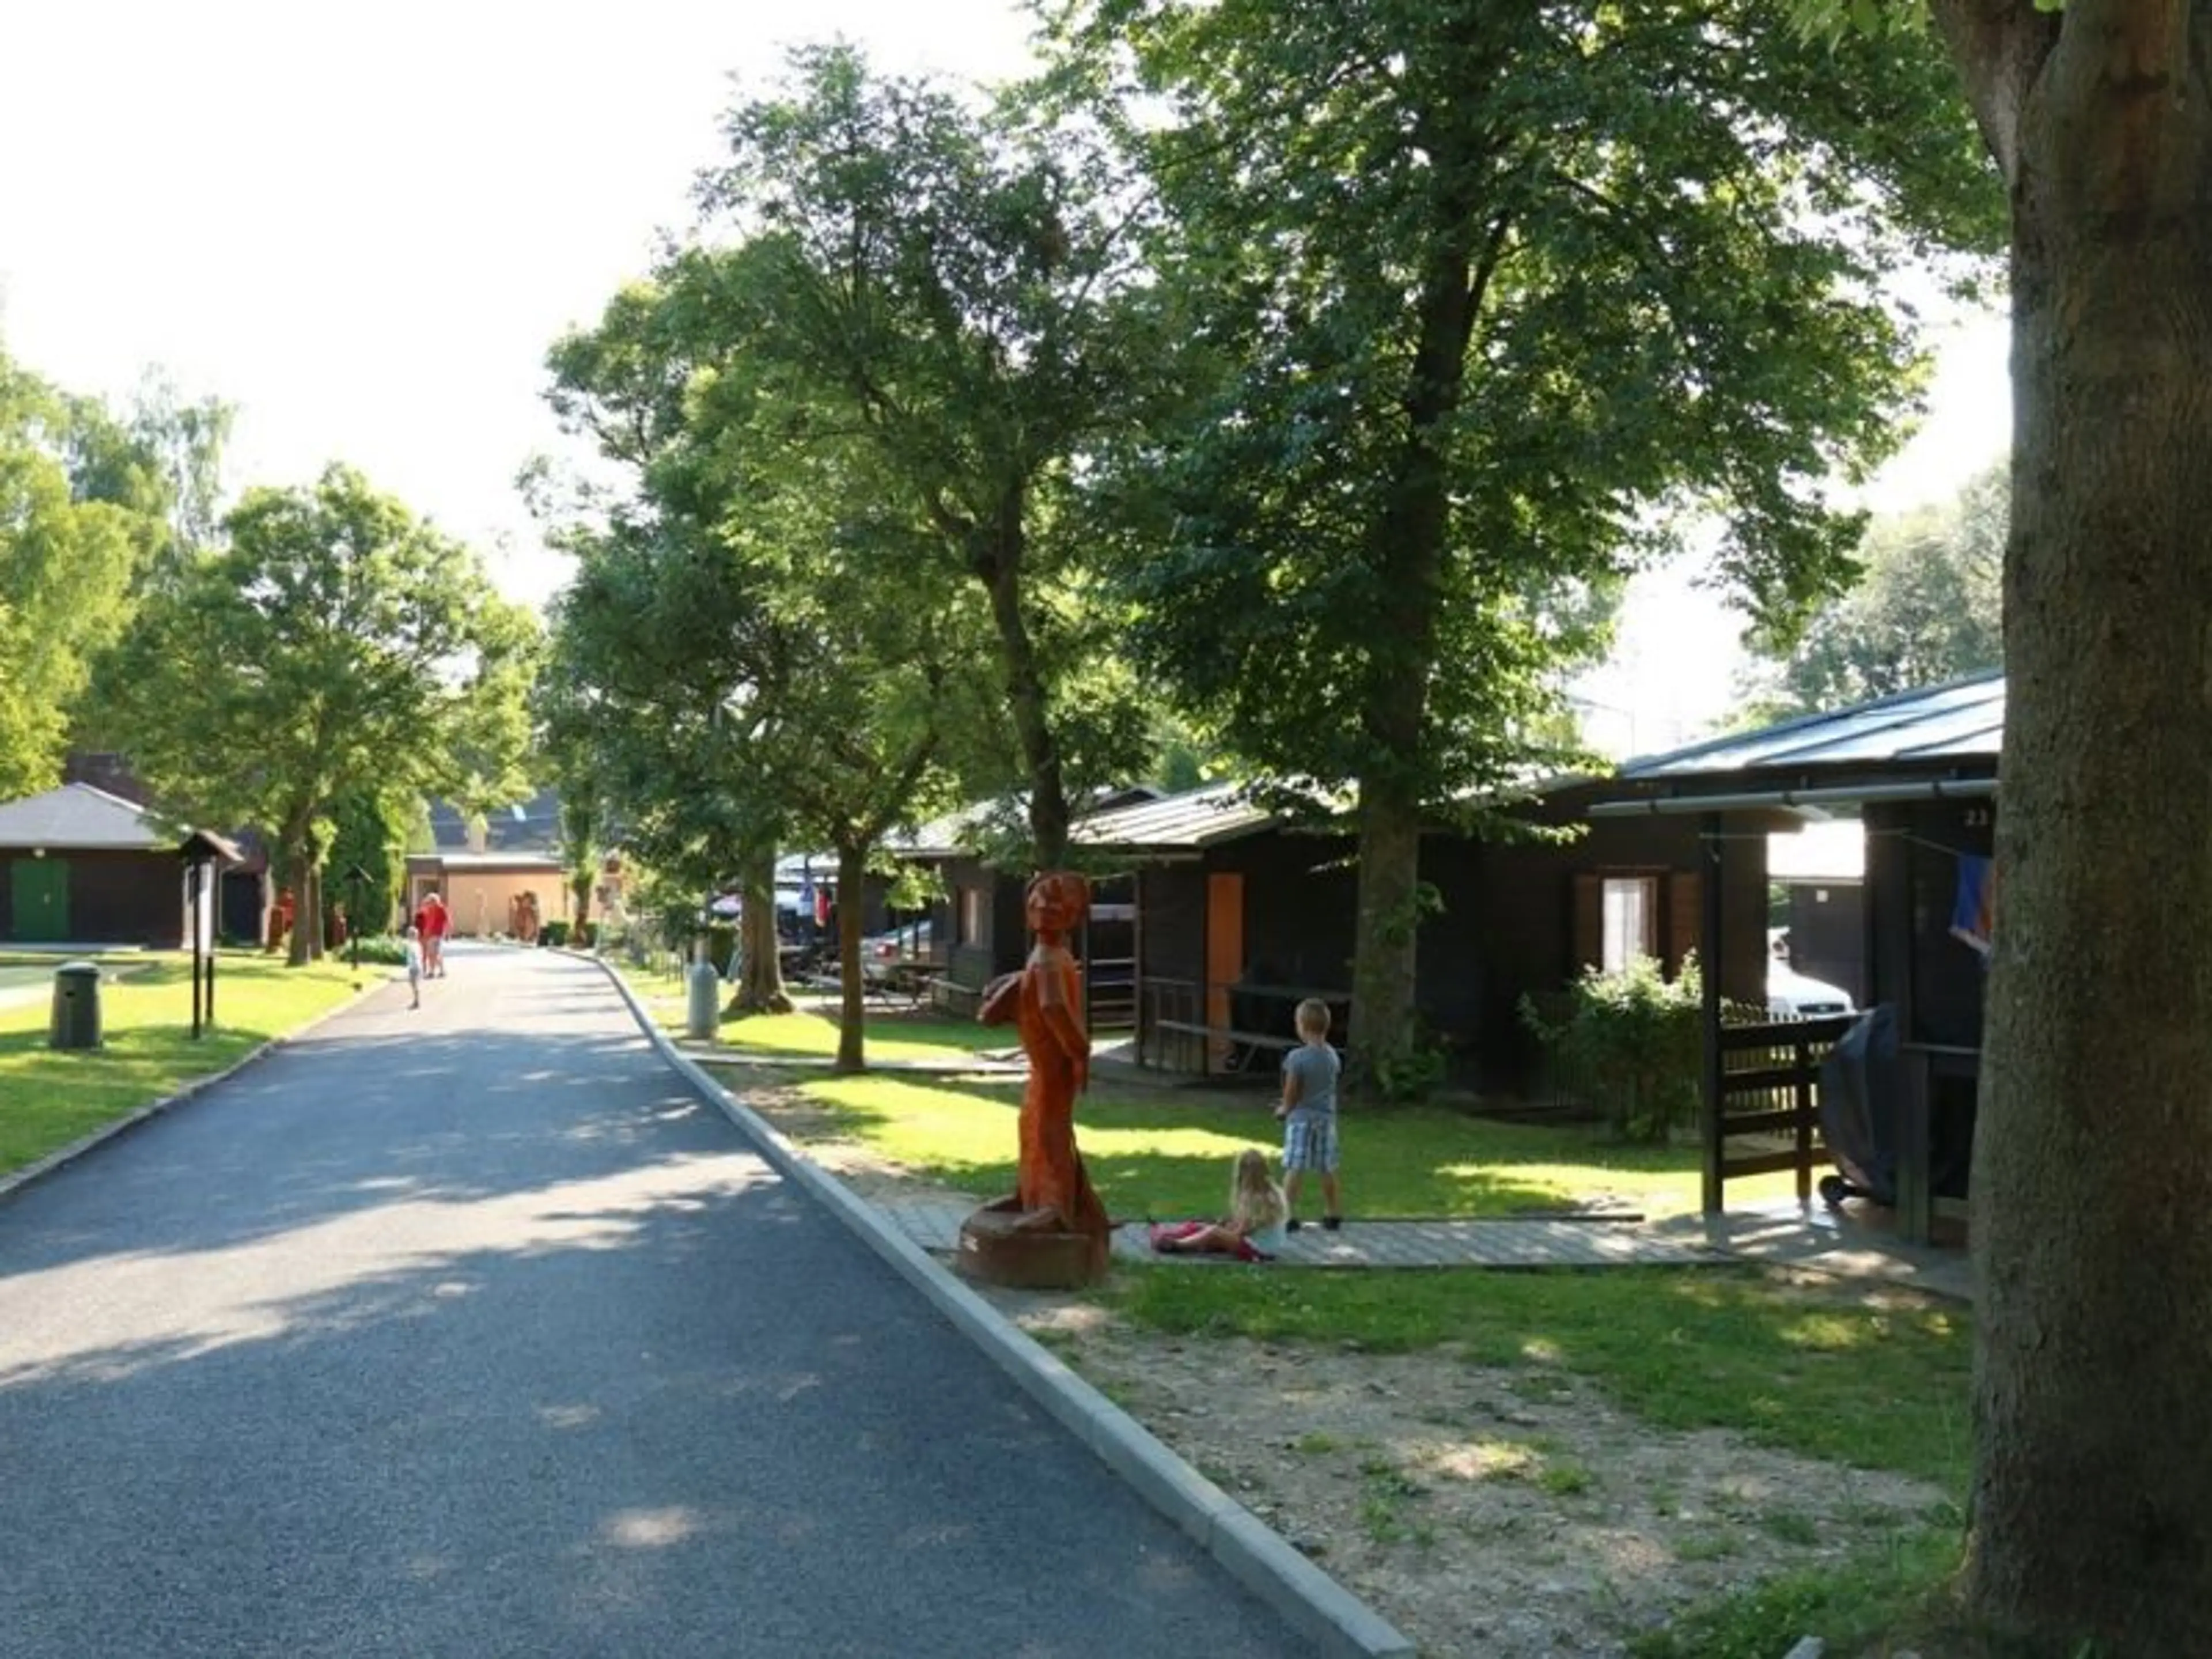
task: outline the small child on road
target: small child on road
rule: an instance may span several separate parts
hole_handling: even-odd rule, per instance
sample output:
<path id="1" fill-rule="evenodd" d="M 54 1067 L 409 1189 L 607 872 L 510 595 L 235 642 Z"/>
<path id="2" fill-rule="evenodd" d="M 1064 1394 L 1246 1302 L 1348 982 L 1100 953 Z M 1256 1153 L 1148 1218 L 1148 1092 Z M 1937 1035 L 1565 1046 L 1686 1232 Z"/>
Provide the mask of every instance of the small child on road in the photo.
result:
<path id="1" fill-rule="evenodd" d="M 1284 1189 L 1288 1210 L 1287 1230 L 1296 1231 L 1302 1225 L 1295 1212 L 1304 1176 L 1309 1170 L 1320 1174 L 1324 1198 L 1323 1228 L 1334 1231 L 1342 1223 L 1339 1180 L 1336 1096 L 1341 1066 L 1340 1058 L 1328 1040 L 1332 1015 L 1326 1002 L 1310 997 L 1297 1004 L 1294 1021 L 1303 1045 L 1286 1054 L 1283 1066 L 1283 1093 L 1275 1115 L 1285 1121 Z"/>
<path id="2" fill-rule="evenodd" d="M 418 927 L 410 925 L 404 933 L 405 970 L 410 990 L 410 1008 L 420 1009 L 420 987 L 424 970 L 424 956 Z"/>

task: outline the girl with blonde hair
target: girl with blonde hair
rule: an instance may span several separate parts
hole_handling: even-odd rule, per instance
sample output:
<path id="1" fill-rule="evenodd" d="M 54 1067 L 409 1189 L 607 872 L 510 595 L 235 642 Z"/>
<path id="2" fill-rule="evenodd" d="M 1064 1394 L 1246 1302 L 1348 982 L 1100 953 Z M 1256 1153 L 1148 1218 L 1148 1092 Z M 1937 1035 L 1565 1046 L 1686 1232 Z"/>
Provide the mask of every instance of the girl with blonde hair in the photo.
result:
<path id="1" fill-rule="evenodd" d="M 1289 1206 L 1281 1187 L 1273 1179 L 1267 1156 L 1256 1149 L 1247 1148 L 1234 1160 L 1228 1216 L 1220 1221 L 1185 1223 L 1154 1229 L 1153 1249 L 1163 1254 L 1221 1253 L 1248 1260 L 1267 1260 L 1284 1247 Z"/>

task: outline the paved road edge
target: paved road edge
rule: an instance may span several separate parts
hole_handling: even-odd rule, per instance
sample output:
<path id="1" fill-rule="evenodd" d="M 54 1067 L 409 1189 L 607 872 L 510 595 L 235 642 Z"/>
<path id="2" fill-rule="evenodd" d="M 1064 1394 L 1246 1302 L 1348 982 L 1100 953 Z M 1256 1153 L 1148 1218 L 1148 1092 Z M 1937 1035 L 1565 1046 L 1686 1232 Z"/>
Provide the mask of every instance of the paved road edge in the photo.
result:
<path id="1" fill-rule="evenodd" d="M 384 987 L 380 981 L 373 981 L 345 1000 L 295 1029 L 264 1042 L 222 1070 L 189 1081 L 171 1094 L 140 1108 L 26 1165 L 0 1176 L 0 1201 L 3 1201 L 22 1188 L 75 1163 L 97 1149 L 237 1075 L 273 1052 L 307 1036 L 330 1021 L 352 1011 Z"/>
<path id="2" fill-rule="evenodd" d="M 602 969 L 659 1055 L 757 1145 L 781 1172 L 818 1197 L 872 1249 L 1140 1495 L 1194 1539 L 1238 1580 L 1304 1632 L 1338 1651 L 1372 1659 L 1411 1659 L 1417 1650 L 1407 1638 L 1188 1464 L 797 1148 L 782 1133 L 732 1095 L 652 1020 L 625 980 L 610 963 L 576 952 L 563 952 Z"/>

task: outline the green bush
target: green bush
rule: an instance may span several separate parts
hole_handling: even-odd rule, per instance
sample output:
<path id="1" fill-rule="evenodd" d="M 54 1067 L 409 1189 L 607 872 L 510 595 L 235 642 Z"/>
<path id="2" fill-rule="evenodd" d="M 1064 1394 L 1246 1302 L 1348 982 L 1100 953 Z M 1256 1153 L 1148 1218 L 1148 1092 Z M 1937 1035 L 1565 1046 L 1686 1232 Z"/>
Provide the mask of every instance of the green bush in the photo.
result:
<path id="1" fill-rule="evenodd" d="M 577 949 L 590 949 L 595 944 L 597 924 L 589 921 L 577 922 L 570 929 L 568 924 L 556 924 L 570 930 L 571 942 Z"/>
<path id="2" fill-rule="evenodd" d="M 561 948 L 568 942 L 570 926 L 566 921 L 550 921 L 542 924 L 539 932 L 539 938 L 542 944 L 550 948 Z"/>
<path id="3" fill-rule="evenodd" d="M 357 949 L 360 962 L 389 965 L 402 965 L 405 961 L 405 943 L 403 939 L 387 935 L 366 935 L 356 939 L 349 938 L 344 945 L 336 947 L 331 955 L 348 963 L 353 960 Z"/>
<path id="4" fill-rule="evenodd" d="M 1639 957 L 1617 974 L 1590 968 L 1569 988 L 1569 1011 L 1557 1024 L 1544 1019 L 1529 997 L 1521 999 L 1522 1022 L 1562 1060 L 1584 1076 L 1602 1097 L 1609 1122 L 1621 1137 L 1663 1142 L 1678 1121 L 1694 1121 L 1700 1102 L 1702 1060 L 1702 981 L 1694 957 L 1686 957 L 1679 976 L 1670 982 L 1657 961 Z"/>

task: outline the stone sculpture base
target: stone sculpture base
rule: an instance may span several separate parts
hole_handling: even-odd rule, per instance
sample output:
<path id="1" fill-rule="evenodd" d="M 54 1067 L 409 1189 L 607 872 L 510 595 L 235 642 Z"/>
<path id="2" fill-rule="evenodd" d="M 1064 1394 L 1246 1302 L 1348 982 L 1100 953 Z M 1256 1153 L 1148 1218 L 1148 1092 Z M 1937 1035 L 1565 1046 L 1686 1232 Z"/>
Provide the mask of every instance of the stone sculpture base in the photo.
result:
<path id="1" fill-rule="evenodd" d="M 1109 1240 L 1106 1236 L 1064 1231 L 1054 1210 L 1023 1210 L 1018 1199 L 1008 1197 L 982 1206 L 964 1219 L 960 1229 L 956 1265 L 963 1276 L 1000 1286 L 1027 1289 L 1079 1289 L 1102 1281 L 1108 1271 Z"/>

